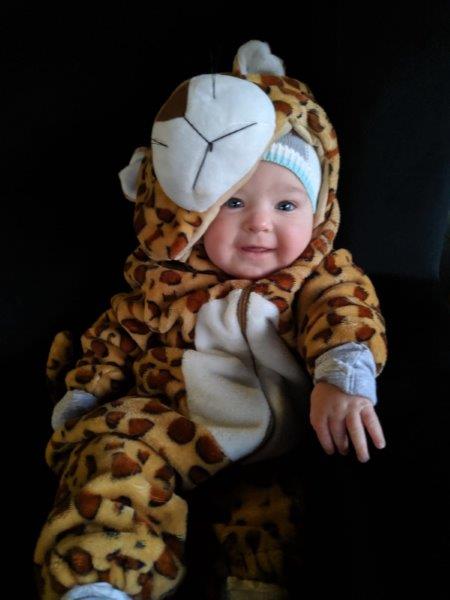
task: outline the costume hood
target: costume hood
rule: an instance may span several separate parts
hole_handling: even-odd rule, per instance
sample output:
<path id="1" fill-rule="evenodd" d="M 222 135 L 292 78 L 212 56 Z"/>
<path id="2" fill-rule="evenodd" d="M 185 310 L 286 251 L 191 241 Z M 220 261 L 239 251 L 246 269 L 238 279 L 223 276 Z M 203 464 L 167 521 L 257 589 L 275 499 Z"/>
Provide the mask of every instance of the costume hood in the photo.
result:
<path id="1" fill-rule="evenodd" d="M 135 202 L 134 226 L 141 247 L 134 252 L 134 259 L 187 262 L 194 247 L 202 245 L 202 236 L 219 211 L 222 204 L 252 176 L 265 152 L 274 142 L 292 130 L 314 147 L 321 163 L 322 177 L 314 220 L 313 238 L 300 258 L 307 261 L 316 248 L 322 256 L 330 251 L 341 218 L 336 196 L 339 168 L 339 153 L 335 130 L 322 107 L 317 103 L 311 90 L 305 83 L 287 76 L 281 59 L 272 54 L 268 44 L 257 40 L 251 40 L 238 49 L 231 72 L 198 75 L 180 84 L 160 109 L 153 123 L 149 147 L 140 147 L 135 150 L 128 165 L 119 174 L 123 192 L 128 199 Z"/>

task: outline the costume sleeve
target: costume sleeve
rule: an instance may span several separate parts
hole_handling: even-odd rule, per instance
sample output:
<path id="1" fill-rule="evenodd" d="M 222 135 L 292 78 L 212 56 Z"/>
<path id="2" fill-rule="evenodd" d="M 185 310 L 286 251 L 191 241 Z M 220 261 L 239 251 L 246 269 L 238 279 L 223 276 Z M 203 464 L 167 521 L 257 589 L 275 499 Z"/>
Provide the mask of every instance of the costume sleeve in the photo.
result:
<path id="1" fill-rule="evenodd" d="M 317 359 L 315 365 L 314 384 L 321 381 L 335 385 L 347 394 L 354 395 L 363 396 L 369 399 L 373 405 L 377 405 L 376 380 L 376 368 L 372 353 L 366 345 L 358 343 L 351 342 L 328 350 Z"/>
<path id="2" fill-rule="evenodd" d="M 380 304 L 373 284 L 361 268 L 354 263 L 351 253 L 345 249 L 338 249 L 327 255 L 306 280 L 298 294 L 296 309 L 298 327 L 297 348 L 306 365 L 309 374 L 314 378 L 317 359 L 331 349 L 352 342 L 365 345 L 371 351 L 376 369 L 376 378 L 382 371 L 387 359 L 387 347 L 385 322 L 380 310 Z"/>
<path id="3" fill-rule="evenodd" d="M 128 293 L 116 294 L 111 300 L 111 307 L 104 312 L 81 336 L 81 344 L 83 355 L 76 363 L 75 367 L 66 374 L 65 383 L 67 390 L 83 390 L 105 401 L 116 399 L 120 395 L 128 392 L 135 382 L 132 366 L 136 359 L 142 355 L 142 347 L 150 348 L 154 345 L 158 345 L 157 340 L 152 340 L 156 336 L 144 325 L 142 292 L 134 290 Z M 127 306 L 127 318 L 121 319 L 120 311 L 123 306 Z"/>

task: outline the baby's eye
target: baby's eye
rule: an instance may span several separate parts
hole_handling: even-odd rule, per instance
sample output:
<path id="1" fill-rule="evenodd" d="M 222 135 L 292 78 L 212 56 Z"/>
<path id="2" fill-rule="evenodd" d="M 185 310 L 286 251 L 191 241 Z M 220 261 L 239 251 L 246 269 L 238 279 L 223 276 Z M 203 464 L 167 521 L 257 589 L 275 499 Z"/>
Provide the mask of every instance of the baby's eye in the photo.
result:
<path id="1" fill-rule="evenodd" d="M 287 212 L 290 212 L 295 209 L 296 205 L 293 202 L 289 201 L 283 201 L 278 204 L 282 205 L 286 205 L 287 204 L 292 206 L 293 208 L 288 210 Z M 285 210 L 284 212 L 286 212 Z"/>
<path id="2" fill-rule="evenodd" d="M 242 202 L 242 201 L 236 198 L 232 198 L 227 201 L 226 201 L 224 205 L 231 208 L 234 207 L 230 204 L 232 203 L 237 202 Z"/>

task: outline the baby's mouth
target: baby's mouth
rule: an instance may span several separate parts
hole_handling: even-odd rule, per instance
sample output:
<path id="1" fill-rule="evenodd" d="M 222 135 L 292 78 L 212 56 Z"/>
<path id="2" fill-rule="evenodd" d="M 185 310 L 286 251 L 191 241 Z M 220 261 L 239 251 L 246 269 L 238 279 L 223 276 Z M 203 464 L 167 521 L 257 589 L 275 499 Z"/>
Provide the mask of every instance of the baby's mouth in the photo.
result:
<path id="1" fill-rule="evenodd" d="M 272 251 L 274 249 L 261 247 L 251 246 L 247 246 L 249 247 L 242 247 L 241 250 L 245 252 L 254 253 L 263 253 Z"/>

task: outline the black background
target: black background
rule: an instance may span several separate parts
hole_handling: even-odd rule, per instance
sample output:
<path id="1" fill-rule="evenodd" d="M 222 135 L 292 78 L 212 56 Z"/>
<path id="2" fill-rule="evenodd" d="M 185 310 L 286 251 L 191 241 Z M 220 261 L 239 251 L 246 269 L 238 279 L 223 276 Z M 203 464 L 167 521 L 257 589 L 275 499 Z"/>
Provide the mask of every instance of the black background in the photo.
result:
<path id="1" fill-rule="evenodd" d="M 308 585 L 315 585 L 314 597 L 389 598 L 422 590 L 431 598 L 449 597 L 444 568 L 448 563 L 448 414 L 448 317 L 449 281 L 439 277 L 450 194 L 450 2 L 370 3 L 323 2 L 310 4 L 256 5 L 248 16 L 241 14 L 246 6 L 216 3 L 204 9 L 166 4 L 156 8 L 130 3 L 99 8 L 3 9 L 2 27 L 3 153 L 2 233 L 3 279 L 0 311 L 4 401 L 8 414 L 3 417 L 5 480 L 3 517 L 12 549 L 5 582 L 15 569 L 11 586 L 21 597 L 34 598 L 31 551 L 50 506 L 57 482 L 44 463 L 44 450 L 49 437 L 51 406 L 45 390 L 45 361 L 54 333 L 67 328 L 79 336 L 107 307 L 111 295 L 129 289 L 121 274 L 126 257 L 138 245 L 132 226 L 133 205 L 122 196 L 117 174 L 128 162 L 135 147 L 148 144 L 152 123 L 158 109 L 180 82 L 201 73 L 230 71 L 238 47 L 252 38 L 268 42 L 273 53 L 284 60 L 287 74 L 308 84 L 336 127 L 341 155 L 341 171 L 338 192 L 343 221 L 334 247 L 347 247 L 375 284 L 387 323 L 390 359 L 378 383 L 378 412 L 388 444 L 381 452 L 370 446 L 371 461 L 360 465 L 354 456 L 326 456 L 311 434 L 307 474 L 313 509 L 308 527 L 309 572 L 299 575 L 299 599 Z"/>

